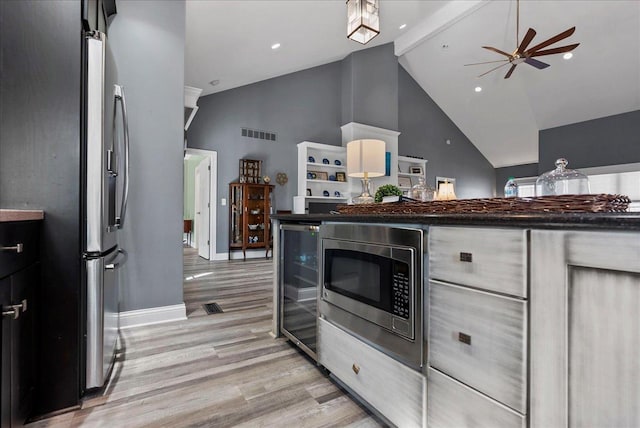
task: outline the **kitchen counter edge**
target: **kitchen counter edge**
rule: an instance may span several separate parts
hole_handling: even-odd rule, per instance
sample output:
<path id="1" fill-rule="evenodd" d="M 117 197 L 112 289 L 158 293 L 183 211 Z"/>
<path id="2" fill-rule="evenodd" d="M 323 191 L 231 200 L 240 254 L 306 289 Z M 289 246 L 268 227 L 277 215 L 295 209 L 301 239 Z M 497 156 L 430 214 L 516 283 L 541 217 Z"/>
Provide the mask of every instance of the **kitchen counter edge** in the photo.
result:
<path id="1" fill-rule="evenodd" d="M 44 219 L 44 211 L 40 210 L 30 210 L 8 209 L 0 209 L 0 223 L 6 222 L 29 221 L 36 221 Z"/>
<path id="2" fill-rule="evenodd" d="M 385 214 L 371 215 L 337 214 L 280 214 L 274 215 L 270 218 L 284 222 L 355 222 L 378 223 L 397 223 L 437 225 L 499 226 L 506 227 L 529 227 L 555 229 L 591 229 L 624 230 L 640 230 L 640 213 L 632 212 L 628 213 L 520 213 L 516 214 L 502 213 L 438 214 Z"/>

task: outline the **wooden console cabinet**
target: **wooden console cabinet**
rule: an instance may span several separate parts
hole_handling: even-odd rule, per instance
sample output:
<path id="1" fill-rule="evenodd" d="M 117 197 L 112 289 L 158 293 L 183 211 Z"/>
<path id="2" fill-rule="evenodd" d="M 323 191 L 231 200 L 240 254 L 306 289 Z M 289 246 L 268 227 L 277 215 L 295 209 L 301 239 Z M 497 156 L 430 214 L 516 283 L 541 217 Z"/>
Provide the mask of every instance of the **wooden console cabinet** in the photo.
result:
<path id="1" fill-rule="evenodd" d="M 233 251 L 242 251 L 246 261 L 246 250 L 264 248 L 266 257 L 268 257 L 272 244 L 270 217 L 272 204 L 272 194 L 274 186 L 265 184 L 229 183 L 229 260 Z"/>

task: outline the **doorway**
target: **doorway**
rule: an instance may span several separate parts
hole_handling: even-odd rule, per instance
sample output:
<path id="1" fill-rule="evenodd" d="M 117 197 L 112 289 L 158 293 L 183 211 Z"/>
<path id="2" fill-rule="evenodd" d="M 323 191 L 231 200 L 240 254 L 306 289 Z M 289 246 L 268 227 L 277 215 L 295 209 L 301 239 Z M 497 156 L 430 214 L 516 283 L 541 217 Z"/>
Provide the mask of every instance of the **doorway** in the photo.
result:
<path id="1" fill-rule="evenodd" d="M 189 247 L 196 248 L 199 256 L 208 260 L 214 260 L 216 253 L 216 221 L 217 211 L 216 207 L 217 193 L 217 152 L 213 151 L 196 149 L 186 149 L 184 161 L 184 210 L 183 217 L 185 225 L 183 243 Z"/>

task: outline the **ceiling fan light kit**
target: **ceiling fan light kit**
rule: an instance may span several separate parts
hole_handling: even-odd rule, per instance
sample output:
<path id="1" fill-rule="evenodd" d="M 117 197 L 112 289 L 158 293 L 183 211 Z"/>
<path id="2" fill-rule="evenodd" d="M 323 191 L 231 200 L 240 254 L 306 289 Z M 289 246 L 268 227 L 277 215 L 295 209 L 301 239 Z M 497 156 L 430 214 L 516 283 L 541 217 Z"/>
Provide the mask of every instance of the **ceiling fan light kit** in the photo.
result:
<path id="1" fill-rule="evenodd" d="M 350 39 L 362 44 L 366 44 L 372 39 L 380 33 L 379 10 L 379 5 L 378 0 L 346 0 L 347 10 L 347 37 Z"/>
<path id="2" fill-rule="evenodd" d="M 477 77 L 481 77 L 507 65 L 511 66 L 504 78 L 508 79 L 519 64 L 526 63 L 538 69 L 544 69 L 551 65 L 533 58 L 536 57 L 554 54 L 566 53 L 571 51 L 577 47 L 579 43 L 548 49 L 543 49 L 549 46 L 571 36 L 575 32 L 576 26 L 572 27 L 530 48 L 528 48 L 537 33 L 533 28 L 529 28 L 522 41 L 518 44 L 519 36 L 519 0 L 517 0 L 516 29 L 516 49 L 511 53 L 489 46 L 481 46 L 486 49 L 507 57 L 506 59 L 496 61 L 492 61 L 469 64 L 465 66 L 495 63 L 502 63 Z"/>

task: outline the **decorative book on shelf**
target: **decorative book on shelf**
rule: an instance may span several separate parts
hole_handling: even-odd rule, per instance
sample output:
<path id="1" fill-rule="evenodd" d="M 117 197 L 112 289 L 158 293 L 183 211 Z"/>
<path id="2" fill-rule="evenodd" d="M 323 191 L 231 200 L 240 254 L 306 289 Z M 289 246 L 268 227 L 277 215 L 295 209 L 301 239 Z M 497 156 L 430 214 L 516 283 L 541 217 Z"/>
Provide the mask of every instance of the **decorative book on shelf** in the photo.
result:
<path id="1" fill-rule="evenodd" d="M 542 212 L 557 213 L 605 213 L 626 212 L 631 201 L 628 197 L 623 195 L 601 194 L 587 194 L 581 195 L 546 196 L 525 198 L 497 198 L 465 199 L 445 201 L 414 202 L 406 201 L 386 203 L 355 205 L 339 205 L 338 209 L 341 214 L 461 214 L 484 213 L 538 213 Z"/>

